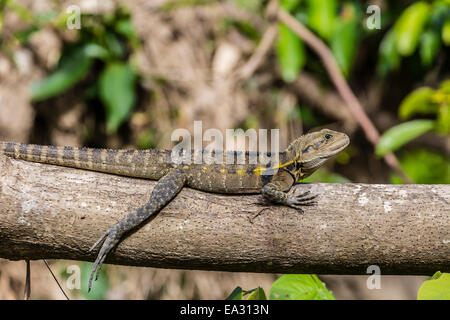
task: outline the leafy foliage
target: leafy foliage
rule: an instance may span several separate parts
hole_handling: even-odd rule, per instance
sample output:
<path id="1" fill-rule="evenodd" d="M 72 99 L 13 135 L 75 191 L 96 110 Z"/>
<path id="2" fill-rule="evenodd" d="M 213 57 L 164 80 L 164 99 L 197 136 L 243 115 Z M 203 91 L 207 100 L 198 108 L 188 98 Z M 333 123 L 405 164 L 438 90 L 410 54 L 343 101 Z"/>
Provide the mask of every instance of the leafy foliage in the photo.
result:
<path id="1" fill-rule="evenodd" d="M 354 44 L 359 42 L 360 34 L 360 27 L 358 19 L 358 12 L 356 7 L 352 5 L 348 5 L 343 7 L 343 14 L 341 18 L 336 21 L 332 39 L 331 40 L 331 49 L 341 70 L 345 76 L 349 76 L 356 54 L 357 47 Z"/>
<path id="2" fill-rule="evenodd" d="M 245 291 L 240 287 L 238 285 L 226 299 L 227 300 L 267 300 L 266 294 L 265 294 L 264 290 L 260 287 L 255 288 L 251 290 Z M 243 297 L 247 296 L 245 299 Z"/>
<path id="3" fill-rule="evenodd" d="M 325 286 L 316 275 L 283 275 L 272 284 L 270 291 L 270 300 L 335 300 L 335 299 L 331 292 L 327 290 Z M 227 298 L 227 300 L 268 300 L 264 291 L 261 287 L 259 287 L 245 292 L 241 287 L 236 287 Z M 248 295 L 247 299 L 243 298 Z"/>
<path id="4" fill-rule="evenodd" d="M 61 57 L 60 63 L 56 71 L 46 78 L 40 81 L 33 83 L 31 87 L 31 98 L 35 101 L 41 101 L 53 97 L 62 93 L 73 86 L 85 76 L 91 67 L 93 60 L 87 53 L 84 46 L 83 47 L 73 48 L 69 48 L 65 54 Z"/>
<path id="5" fill-rule="evenodd" d="M 66 43 L 58 65 L 54 71 L 47 77 L 32 84 L 31 89 L 31 96 L 34 101 L 41 101 L 55 97 L 62 94 L 82 81 L 90 73 L 95 73 L 86 92 L 97 94 L 106 111 L 106 125 L 107 133 L 115 133 L 119 127 L 130 115 L 136 101 L 136 85 L 137 75 L 131 63 L 132 51 L 139 46 L 139 40 L 135 33 L 129 16 L 123 9 L 119 8 L 110 16 L 93 17 L 89 15 L 81 15 L 81 23 L 83 27 L 78 32 L 77 40 L 73 43 Z M 54 17 L 44 22 L 65 28 L 65 22 L 68 17 L 64 15 L 63 17 Z M 33 25 L 26 37 L 22 37 L 25 42 L 30 34 L 41 27 L 39 20 L 35 18 Z M 100 68 L 91 68 L 98 65 Z"/>
<path id="6" fill-rule="evenodd" d="M 329 43 L 339 65 L 345 75 L 349 74 L 352 66 L 357 48 L 355 45 L 359 39 L 359 27 L 360 9 L 347 1 L 342 7 L 341 16 L 338 15 L 338 2 L 334 0 L 318 0 L 304 2 L 296 0 L 281 1 L 281 7 L 300 19 L 315 31 Z M 280 26 L 279 37 L 277 44 L 278 61 L 280 66 L 281 74 L 284 81 L 291 82 L 296 78 L 304 65 L 307 59 L 306 53 L 301 40 L 285 26 Z"/>
<path id="7" fill-rule="evenodd" d="M 418 52 L 423 65 L 427 68 L 431 67 L 443 45 L 448 46 L 450 42 L 450 5 L 448 1 L 436 0 L 430 3 L 423 1 L 416 1 L 403 10 L 385 34 L 379 48 L 378 73 L 384 75 L 399 68 L 403 58 Z M 352 1 L 339 2 L 334 0 L 315 0 L 305 1 L 287 0 L 281 2 L 281 7 L 290 12 L 320 36 L 325 42 L 329 44 L 338 64 L 345 76 L 349 75 L 355 60 L 356 53 L 362 39 L 366 36 L 373 36 L 377 33 L 360 27 L 365 23 L 366 17 L 363 12 L 361 6 Z M 297 55 L 299 60 L 303 61 L 307 59 L 303 47 L 297 48 L 296 39 L 290 49 L 284 48 L 285 51 L 289 51 L 289 61 L 282 55 L 277 55 L 284 80 L 288 82 L 292 82 L 292 75 L 297 73 L 301 70 L 293 56 Z M 286 37 L 284 29 L 280 34 L 280 38 Z M 288 46 L 286 38 L 283 40 L 284 46 Z M 391 19 L 385 15 L 383 19 Z M 284 77 L 286 73 L 290 77 Z"/>
<path id="8" fill-rule="evenodd" d="M 399 154 L 399 159 L 401 166 L 409 177 L 416 183 L 423 184 L 450 184 L 450 167 L 448 158 L 436 152 L 425 149 L 414 149 L 416 150 L 404 151 Z M 391 182 L 397 184 L 401 184 L 403 180 L 395 174 L 391 174 Z"/>
<path id="9" fill-rule="evenodd" d="M 279 59 L 280 70 L 283 80 L 287 82 L 291 82 L 295 80 L 306 61 L 306 57 L 304 47 L 302 42 L 298 36 L 286 26 L 283 24 L 279 24 L 278 29 L 279 33 L 278 37 L 277 48 L 278 59 Z"/>
<path id="10" fill-rule="evenodd" d="M 274 282 L 270 290 L 270 299 L 273 300 L 335 300 L 334 296 L 328 291 L 324 285 L 316 275 L 283 275 Z"/>
<path id="11" fill-rule="evenodd" d="M 423 1 L 418 1 L 409 6 L 402 14 L 396 22 L 394 28 L 394 32 L 396 36 L 396 48 L 398 53 L 402 56 L 409 56 L 415 51 L 418 45 L 420 36 L 430 15 L 430 8 L 429 4 Z"/>
<path id="12" fill-rule="evenodd" d="M 432 276 L 430 280 L 425 281 L 420 288 L 418 292 L 418 300 L 450 300 L 450 273 L 442 273 L 438 271 Z"/>
<path id="13" fill-rule="evenodd" d="M 384 75 L 391 71 L 399 68 L 401 59 L 412 55 L 418 50 L 423 66 L 430 67 L 436 58 L 438 53 L 441 48 L 441 41 L 446 46 L 450 45 L 445 35 L 448 22 L 450 17 L 450 2 L 437 0 L 430 3 L 423 1 L 416 1 L 404 10 L 395 22 L 393 27 L 385 35 L 380 45 L 379 53 L 378 70 L 379 74 Z"/>
<path id="14" fill-rule="evenodd" d="M 417 89 L 409 94 L 402 102 L 399 108 L 399 117 L 402 119 L 407 119 L 417 114 L 423 114 L 428 115 L 433 114 L 437 114 L 437 120 L 420 119 L 406 122 L 393 127 L 384 132 L 376 148 L 376 154 L 380 156 L 392 151 L 396 150 L 408 142 L 431 130 L 435 130 L 440 134 L 450 134 L 450 80 L 442 82 L 438 91 L 428 87 L 424 87 Z"/>
<path id="15" fill-rule="evenodd" d="M 392 151 L 396 150 L 408 142 L 425 133 L 433 129 L 435 124 L 433 120 L 414 120 L 412 121 L 406 122 L 393 127 L 384 132 L 380 139 L 380 140 L 376 147 L 376 153 L 378 156 L 382 156 Z"/>
<path id="16" fill-rule="evenodd" d="M 116 62 L 118 63 L 110 63 L 102 72 L 99 79 L 99 94 L 106 107 L 107 125 L 107 132 L 115 132 L 123 121 L 127 119 L 131 112 L 136 99 L 134 88 L 136 76 L 132 68 L 126 64 Z"/>
<path id="17" fill-rule="evenodd" d="M 338 4 L 336 0 L 308 0 L 307 3 L 308 23 L 309 27 L 318 33 L 322 37 L 327 40 L 331 40 L 334 32 L 336 19 L 337 19 L 337 12 Z"/>
<path id="18" fill-rule="evenodd" d="M 428 87 L 424 87 L 417 89 L 408 95 L 403 101 L 399 108 L 399 115 L 401 119 L 407 119 L 417 114 L 423 114 L 427 115 L 432 114 L 436 114 L 437 118 L 436 125 L 436 131 L 443 134 L 450 134 L 450 79 L 442 82 L 438 90 L 434 90 Z"/>

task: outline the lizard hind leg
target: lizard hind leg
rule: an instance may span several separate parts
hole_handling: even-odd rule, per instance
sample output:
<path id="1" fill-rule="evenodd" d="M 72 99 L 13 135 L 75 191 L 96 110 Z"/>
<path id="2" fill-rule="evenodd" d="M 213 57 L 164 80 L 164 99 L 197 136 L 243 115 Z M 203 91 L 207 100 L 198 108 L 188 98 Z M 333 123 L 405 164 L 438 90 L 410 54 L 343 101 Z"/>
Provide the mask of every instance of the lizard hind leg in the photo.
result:
<path id="1" fill-rule="evenodd" d="M 94 277 L 96 281 L 103 263 L 110 251 L 115 248 L 124 234 L 139 226 L 152 215 L 157 213 L 175 197 L 183 187 L 186 180 L 186 176 L 182 170 L 178 169 L 173 169 L 158 181 L 153 190 L 149 200 L 145 205 L 134 210 L 105 232 L 93 246 L 89 249 L 89 253 L 98 245 L 104 241 L 97 257 L 93 265 L 88 285 L 88 291 L 90 291 Z"/>

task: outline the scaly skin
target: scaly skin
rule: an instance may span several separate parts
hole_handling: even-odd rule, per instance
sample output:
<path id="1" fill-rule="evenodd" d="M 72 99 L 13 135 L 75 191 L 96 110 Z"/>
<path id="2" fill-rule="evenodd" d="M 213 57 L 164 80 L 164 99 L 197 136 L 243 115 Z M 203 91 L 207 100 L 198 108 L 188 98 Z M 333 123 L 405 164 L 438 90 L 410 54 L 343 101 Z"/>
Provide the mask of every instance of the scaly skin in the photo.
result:
<path id="1" fill-rule="evenodd" d="M 91 290 L 93 278 L 97 279 L 102 265 L 107 255 L 119 242 L 125 233 L 139 226 L 152 215 L 157 213 L 173 199 L 184 186 L 215 193 L 244 194 L 262 193 L 264 197 L 273 202 L 292 207 L 302 212 L 301 207 L 313 205 L 315 196 L 309 196 L 308 192 L 298 193 L 290 191 L 294 184 L 310 175 L 330 158 L 344 149 L 350 143 L 346 134 L 326 129 L 299 137 L 293 141 L 284 152 L 278 154 L 279 162 L 262 165 L 261 161 L 250 165 L 250 158 L 255 153 L 241 152 L 202 151 L 204 157 L 215 156 L 224 159 L 218 164 L 193 164 L 177 164 L 172 161 L 171 150 L 121 150 L 63 147 L 33 145 L 5 142 L 0 142 L 0 153 L 18 159 L 102 172 L 120 175 L 158 180 L 147 203 L 134 210 L 105 232 L 89 251 L 91 251 L 103 241 L 101 248 L 93 267 L 88 286 Z M 235 164 L 227 164 L 226 157 L 232 156 L 236 161 L 240 156 L 242 161 Z M 192 160 L 200 154 L 192 152 Z"/>

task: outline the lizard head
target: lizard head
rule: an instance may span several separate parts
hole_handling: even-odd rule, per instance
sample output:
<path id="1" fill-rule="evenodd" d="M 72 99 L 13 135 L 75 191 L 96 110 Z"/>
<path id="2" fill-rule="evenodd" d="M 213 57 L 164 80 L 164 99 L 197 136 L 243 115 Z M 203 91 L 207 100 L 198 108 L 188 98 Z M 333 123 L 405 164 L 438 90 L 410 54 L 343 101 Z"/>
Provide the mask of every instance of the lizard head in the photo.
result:
<path id="1" fill-rule="evenodd" d="M 328 129 L 322 129 L 320 131 L 309 133 L 297 139 L 289 146 L 287 151 L 295 152 L 295 176 L 301 179 L 305 178 L 311 174 L 331 157 L 342 151 L 349 143 L 350 139 L 346 134 Z"/>

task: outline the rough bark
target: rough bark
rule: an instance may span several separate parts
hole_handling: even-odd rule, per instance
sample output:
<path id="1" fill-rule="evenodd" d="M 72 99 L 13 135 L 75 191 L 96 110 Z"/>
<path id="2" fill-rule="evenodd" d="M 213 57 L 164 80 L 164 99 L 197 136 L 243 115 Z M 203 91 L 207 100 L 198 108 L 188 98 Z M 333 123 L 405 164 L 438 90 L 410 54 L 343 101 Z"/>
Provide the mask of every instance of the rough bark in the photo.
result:
<path id="1" fill-rule="evenodd" d="M 295 186 L 319 195 L 317 206 L 305 208 L 304 214 L 283 206 L 267 206 L 262 204 L 260 195 L 234 196 L 205 193 L 186 188 L 164 209 L 141 228 L 124 239 L 108 258 L 107 263 L 168 268 L 280 273 L 365 274 L 369 265 L 379 265 L 383 274 L 431 274 L 438 270 L 450 272 L 450 185 L 399 185 L 333 184 L 315 183 Z M 14 260 L 25 259 L 68 259 L 93 261 L 97 252 L 87 253 L 88 248 L 112 225 L 131 210 L 147 201 L 155 182 L 16 160 L 0 156 L 1 189 L 0 194 L 0 257 Z M 266 209 L 251 221 L 251 217 L 262 209 Z"/>

